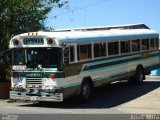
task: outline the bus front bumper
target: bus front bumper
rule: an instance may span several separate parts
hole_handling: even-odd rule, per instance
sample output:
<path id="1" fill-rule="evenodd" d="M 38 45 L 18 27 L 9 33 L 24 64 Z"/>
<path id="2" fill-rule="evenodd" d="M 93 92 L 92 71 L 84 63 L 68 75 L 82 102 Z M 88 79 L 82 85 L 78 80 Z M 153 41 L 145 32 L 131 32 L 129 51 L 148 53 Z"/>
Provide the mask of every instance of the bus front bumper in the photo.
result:
<path id="1" fill-rule="evenodd" d="M 43 101 L 58 102 L 62 102 L 63 100 L 63 93 L 48 93 L 34 94 L 29 94 L 26 92 L 12 91 L 10 91 L 10 99 L 24 100 L 39 101 Z"/>

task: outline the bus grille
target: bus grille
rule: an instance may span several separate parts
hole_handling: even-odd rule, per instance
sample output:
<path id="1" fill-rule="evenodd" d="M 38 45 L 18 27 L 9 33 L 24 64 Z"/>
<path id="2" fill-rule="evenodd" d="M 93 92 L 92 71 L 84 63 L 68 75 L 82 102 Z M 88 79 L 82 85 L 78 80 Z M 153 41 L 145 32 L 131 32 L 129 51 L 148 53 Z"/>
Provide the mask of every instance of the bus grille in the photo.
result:
<path id="1" fill-rule="evenodd" d="M 42 79 L 37 79 L 39 78 L 35 79 L 37 78 L 28 78 L 30 79 L 26 78 L 26 85 L 42 85 Z"/>

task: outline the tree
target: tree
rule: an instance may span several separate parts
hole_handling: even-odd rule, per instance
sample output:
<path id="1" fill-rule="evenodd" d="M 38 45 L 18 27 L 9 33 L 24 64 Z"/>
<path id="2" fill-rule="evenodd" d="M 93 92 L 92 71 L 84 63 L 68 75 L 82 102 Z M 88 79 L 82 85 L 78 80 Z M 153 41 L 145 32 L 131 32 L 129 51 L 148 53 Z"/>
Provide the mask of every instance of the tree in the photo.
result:
<path id="1" fill-rule="evenodd" d="M 0 51 L 1 51 L 8 48 L 9 41 L 11 37 L 11 36 L 26 32 L 31 31 L 45 30 L 44 20 L 47 18 L 47 14 L 50 12 L 53 7 L 53 5 L 57 4 L 57 6 L 61 7 L 68 2 L 64 2 L 60 3 L 60 0 L 0 0 Z"/>

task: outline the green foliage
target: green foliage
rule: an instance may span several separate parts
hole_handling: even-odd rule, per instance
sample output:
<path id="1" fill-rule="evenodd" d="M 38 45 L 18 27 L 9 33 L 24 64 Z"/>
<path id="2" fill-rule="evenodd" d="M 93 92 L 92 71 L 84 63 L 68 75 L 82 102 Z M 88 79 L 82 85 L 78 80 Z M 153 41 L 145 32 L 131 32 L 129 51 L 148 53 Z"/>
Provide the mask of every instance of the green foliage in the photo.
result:
<path id="1" fill-rule="evenodd" d="M 53 6 L 53 5 L 57 4 L 57 6 L 62 7 L 65 2 L 63 3 L 58 2 L 61 0 L 0 0 L 0 51 L 4 50 L 8 48 L 9 41 L 12 36 L 15 35 L 26 32 L 33 31 L 41 30 L 45 30 L 44 20 L 47 18 L 47 15 L 51 10 Z"/>

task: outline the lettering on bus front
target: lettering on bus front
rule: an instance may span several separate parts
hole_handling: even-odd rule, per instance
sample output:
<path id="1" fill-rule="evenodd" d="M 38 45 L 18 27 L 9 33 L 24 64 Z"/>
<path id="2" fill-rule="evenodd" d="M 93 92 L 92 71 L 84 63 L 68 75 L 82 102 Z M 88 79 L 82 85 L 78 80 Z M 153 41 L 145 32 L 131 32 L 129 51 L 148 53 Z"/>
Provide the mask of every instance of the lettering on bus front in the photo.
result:
<path id="1" fill-rule="evenodd" d="M 24 38 L 23 41 L 24 45 L 35 45 L 35 44 L 39 45 L 43 45 L 44 43 L 44 42 L 43 38 Z"/>

